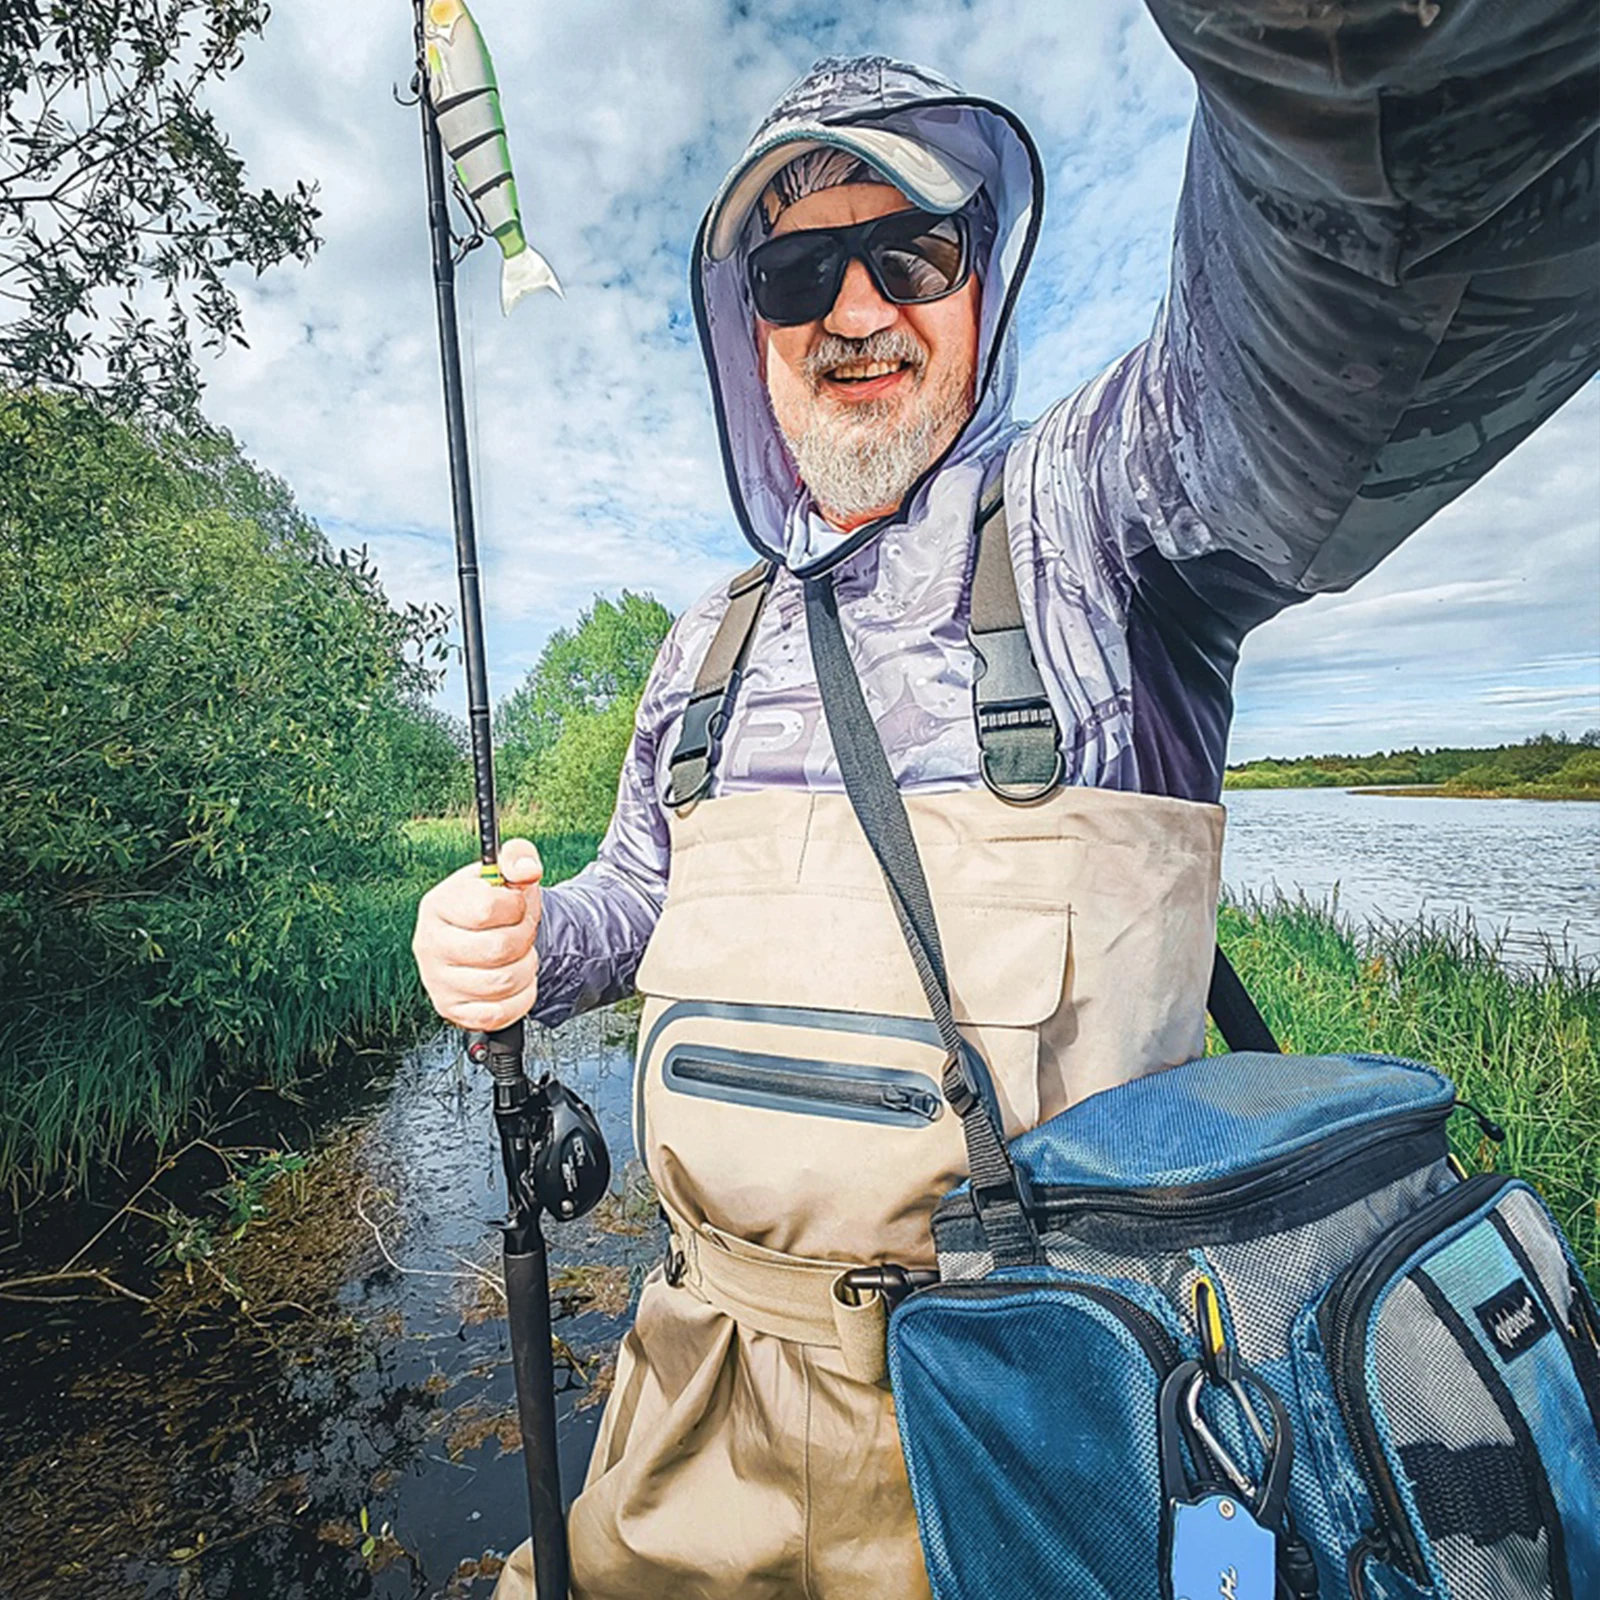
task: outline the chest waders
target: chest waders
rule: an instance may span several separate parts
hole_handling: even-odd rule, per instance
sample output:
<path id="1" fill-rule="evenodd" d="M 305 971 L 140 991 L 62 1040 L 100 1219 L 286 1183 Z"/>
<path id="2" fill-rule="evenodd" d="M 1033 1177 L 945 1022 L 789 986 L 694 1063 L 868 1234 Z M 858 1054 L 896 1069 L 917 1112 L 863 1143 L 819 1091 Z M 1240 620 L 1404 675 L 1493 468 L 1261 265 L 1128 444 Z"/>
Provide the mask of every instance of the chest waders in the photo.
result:
<path id="1" fill-rule="evenodd" d="M 669 896 L 637 976 L 644 999 L 636 1080 L 635 1137 L 672 1227 L 667 1260 L 647 1279 L 582 1492 L 572 1511 L 573 1595 L 601 1600 L 690 1596 L 721 1600 L 914 1600 L 928 1589 L 885 1372 L 884 1329 L 896 1293 L 932 1275 L 931 1210 L 970 1167 L 962 1120 L 949 1100 L 948 1058 L 876 862 L 846 794 L 769 791 L 708 798 L 718 747 L 772 573 L 764 564 L 733 581 L 729 609 L 697 677 L 674 758 Z M 987 787 L 904 797 L 937 913 L 955 1020 L 989 1065 L 1005 1135 L 1013 1136 L 1088 1095 L 1200 1054 L 1213 964 L 1223 813 L 1216 805 L 1058 785 L 1057 731 L 1022 626 L 1002 514 L 992 505 L 981 519 L 971 633 L 982 667 L 974 695 Z M 508 1575 L 497 1596 L 523 1595 Z"/>

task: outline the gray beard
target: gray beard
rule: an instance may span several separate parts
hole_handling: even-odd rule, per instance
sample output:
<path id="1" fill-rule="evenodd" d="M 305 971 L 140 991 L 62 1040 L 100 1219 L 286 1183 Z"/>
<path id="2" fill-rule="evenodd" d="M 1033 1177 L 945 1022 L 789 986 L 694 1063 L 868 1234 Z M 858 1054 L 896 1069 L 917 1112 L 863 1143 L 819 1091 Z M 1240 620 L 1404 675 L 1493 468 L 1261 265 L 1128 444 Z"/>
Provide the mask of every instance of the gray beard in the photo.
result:
<path id="1" fill-rule="evenodd" d="M 824 408 L 815 397 L 809 426 L 799 435 L 784 435 L 798 473 L 818 508 L 834 519 L 849 522 L 875 511 L 899 506 L 910 488 L 958 434 L 971 412 L 970 375 L 948 374 L 940 391 L 911 395 L 908 408 L 901 399 L 866 400 L 846 413 Z M 886 332 L 856 343 L 836 338 L 824 341 L 808 359 L 813 384 L 837 362 L 858 351 L 862 359 L 910 360 L 916 365 L 919 390 L 925 379 L 925 351 L 904 333 Z M 892 419 L 901 408 L 907 413 L 897 425 Z"/>
<path id="2" fill-rule="evenodd" d="M 803 435 L 789 441 L 799 475 L 821 510 L 848 521 L 880 508 L 897 505 L 934 459 L 949 421 L 948 408 L 923 408 L 896 427 L 887 421 L 893 403 L 865 402 L 847 420 L 817 416 Z"/>

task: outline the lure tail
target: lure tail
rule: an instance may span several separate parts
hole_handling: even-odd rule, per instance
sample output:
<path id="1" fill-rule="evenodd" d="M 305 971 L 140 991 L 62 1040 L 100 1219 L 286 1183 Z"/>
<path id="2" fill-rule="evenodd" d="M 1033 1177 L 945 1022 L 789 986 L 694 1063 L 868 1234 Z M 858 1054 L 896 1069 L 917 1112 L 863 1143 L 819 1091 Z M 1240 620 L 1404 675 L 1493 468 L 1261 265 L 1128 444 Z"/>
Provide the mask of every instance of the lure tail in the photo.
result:
<path id="1" fill-rule="evenodd" d="M 564 299 L 564 294 L 553 270 L 540 254 L 529 245 L 522 250 L 507 257 L 503 261 L 500 285 L 501 310 L 507 316 L 521 298 L 542 289 L 550 289 Z"/>

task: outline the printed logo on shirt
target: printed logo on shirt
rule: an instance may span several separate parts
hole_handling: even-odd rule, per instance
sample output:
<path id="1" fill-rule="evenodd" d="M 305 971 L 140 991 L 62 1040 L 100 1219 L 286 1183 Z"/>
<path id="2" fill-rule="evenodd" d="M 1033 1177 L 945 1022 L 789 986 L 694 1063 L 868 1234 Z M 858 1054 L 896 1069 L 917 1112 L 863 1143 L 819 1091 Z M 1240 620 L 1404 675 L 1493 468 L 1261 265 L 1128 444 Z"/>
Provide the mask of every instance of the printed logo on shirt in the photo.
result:
<path id="1" fill-rule="evenodd" d="M 1520 1277 L 1474 1308 L 1476 1315 L 1502 1359 L 1509 1361 L 1523 1354 L 1550 1331 L 1551 1324 L 1526 1280 Z"/>

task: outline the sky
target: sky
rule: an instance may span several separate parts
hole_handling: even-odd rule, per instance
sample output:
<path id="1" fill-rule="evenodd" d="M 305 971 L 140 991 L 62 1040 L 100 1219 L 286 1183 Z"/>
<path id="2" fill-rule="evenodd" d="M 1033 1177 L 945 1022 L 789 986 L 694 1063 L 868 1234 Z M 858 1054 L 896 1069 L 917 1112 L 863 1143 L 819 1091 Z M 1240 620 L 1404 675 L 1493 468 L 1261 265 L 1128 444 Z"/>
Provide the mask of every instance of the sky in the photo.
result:
<path id="1" fill-rule="evenodd" d="M 492 695 L 507 696 L 534 664 L 553 628 L 570 626 L 599 593 L 650 592 L 675 611 L 751 560 L 728 504 L 687 288 L 690 245 L 703 208 L 767 106 L 820 55 L 876 51 L 928 64 L 1020 112 L 1042 149 L 1048 176 L 1044 231 L 1018 314 L 1023 356 L 1018 415 L 1035 416 L 1147 335 L 1161 297 L 1194 90 L 1137 0 L 925 0 L 924 4 L 591 0 L 582 5 L 476 0 L 474 11 L 495 55 L 529 236 L 560 274 L 566 299 L 537 295 L 504 320 L 497 307 L 498 253 L 489 244 L 460 273 Z M 323 246 L 308 268 L 290 264 L 239 284 L 249 347 L 205 363 L 208 414 L 232 430 L 256 462 L 283 477 L 336 545 L 368 547 L 392 601 L 457 601 L 417 112 L 395 102 L 412 73 L 410 0 L 277 0 L 265 35 L 211 100 L 258 184 L 318 183 Z M 1532 439 L 1351 592 L 1302 605 L 1250 636 L 1239 671 L 1231 758 L 1508 740 L 1600 727 L 1600 384 L 1591 383 Z M 459 712 L 464 693 L 458 669 L 440 691 L 439 704 Z"/>

